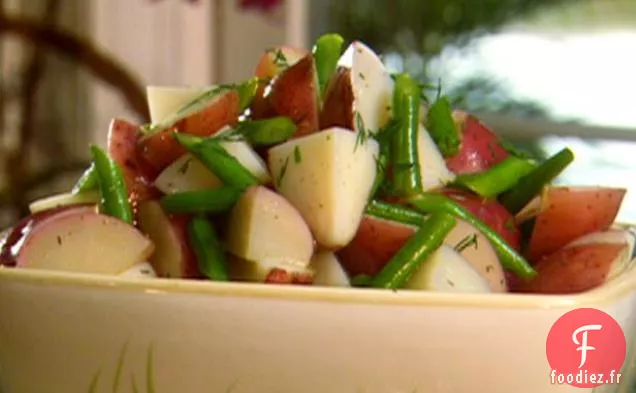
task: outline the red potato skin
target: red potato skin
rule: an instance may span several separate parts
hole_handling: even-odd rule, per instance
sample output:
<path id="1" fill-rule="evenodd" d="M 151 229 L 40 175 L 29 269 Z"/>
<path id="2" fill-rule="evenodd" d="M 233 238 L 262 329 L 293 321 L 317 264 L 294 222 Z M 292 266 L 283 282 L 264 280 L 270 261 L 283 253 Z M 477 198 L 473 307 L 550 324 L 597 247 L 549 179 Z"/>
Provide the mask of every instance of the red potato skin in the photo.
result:
<path id="1" fill-rule="evenodd" d="M 192 114 L 177 122 L 175 126 L 179 132 L 204 137 L 212 135 L 226 125 L 235 125 L 240 114 L 239 97 L 237 90 L 230 90 L 220 96 L 212 103 L 201 111 Z"/>
<path id="2" fill-rule="evenodd" d="M 286 67 L 290 67 L 309 54 L 308 50 L 285 46 L 280 46 L 271 49 L 263 53 L 257 64 L 254 75 L 261 80 L 268 82 L 270 81 L 286 69 Z M 254 98 L 250 107 L 250 112 L 253 118 L 264 118 L 271 117 L 273 110 L 269 104 L 265 96 L 266 84 L 259 84 Z M 286 65 L 277 64 L 275 52 L 281 50 L 285 57 Z"/>
<path id="3" fill-rule="evenodd" d="M 534 266 L 538 274 L 532 281 L 512 280 L 511 292 L 524 293 L 547 294 L 574 294 L 584 292 L 602 285 L 606 280 L 612 264 L 624 249 L 627 244 L 609 244 L 592 244 L 563 248 L 538 261 Z"/>
<path id="4" fill-rule="evenodd" d="M 138 154 L 157 174 L 185 153 L 186 149 L 174 139 L 173 132 L 179 132 L 204 137 L 213 135 L 226 125 L 233 126 L 237 123 L 240 114 L 239 99 L 238 93 L 232 89 L 216 98 L 206 107 L 200 111 L 190 115 L 179 121 L 170 128 L 158 132 L 139 140 L 137 147 Z"/>
<path id="5" fill-rule="evenodd" d="M 522 283 L 523 279 L 519 278 L 515 274 L 508 271 L 504 271 L 504 275 L 506 282 L 507 286 L 512 293 L 513 289 L 518 287 Z"/>
<path id="6" fill-rule="evenodd" d="M 181 278 L 192 279 L 202 279 L 206 276 L 199 270 L 196 256 L 194 253 L 189 241 L 188 230 L 188 223 L 191 217 L 189 215 L 181 214 L 173 214 L 168 216 L 176 236 L 180 239 L 182 260 Z"/>
<path id="7" fill-rule="evenodd" d="M 332 127 L 341 127 L 347 129 L 354 130 L 354 116 L 353 105 L 354 97 L 351 79 L 351 68 L 339 67 L 329 82 L 319 120 L 320 128 L 322 130 Z"/>
<path id="8" fill-rule="evenodd" d="M 3 237 L 0 242 L 0 266 L 7 267 L 13 267 L 17 266 L 17 257 L 18 251 L 14 248 L 22 239 L 28 235 L 34 223 L 40 219 L 47 217 L 55 213 L 58 209 L 46 210 L 35 213 L 23 218 L 7 231 L 5 232 Z"/>
<path id="9" fill-rule="evenodd" d="M 249 113 L 251 118 L 257 120 L 265 119 L 277 116 L 276 115 L 268 100 L 266 93 L 266 86 L 259 86 L 256 91 L 255 96 L 250 105 L 249 109 Z M 266 85 L 271 89 L 272 84 L 271 82 Z"/>
<path id="10" fill-rule="evenodd" d="M 267 284 L 292 285 L 313 285 L 313 275 L 309 274 L 297 273 L 291 273 L 283 269 L 279 268 L 275 268 L 270 271 L 265 279 L 264 283 Z"/>
<path id="11" fill-rule="evenodd" d="M 309 54 L 272 80 L 268 94 L 263 97 L 264 102 L 259 100 L 252 105 L 252 117 L 258 119 L 276 116 L 286 116 L 293 120 L 297 127 L 294 137 L 301 137 L 318 131 L 319 127 L 318 119 L 319 115 L 319 91 L 313 55 Z"/>
<path id="12" fill-rule="evenodd" d="M 536 218 L 532 233 L 529 242 L 526 257 L 531 261 L 539 261 L 544 255 L 549 255 L 565 246 L 572 241 L 587 234 L 607 230 L 615 220 L 625 195 L 626 189 L 616 188 L 551 187 L 544 195 L 543 200 L 544 207 Z"/>
<path id="13" fill-rule="evenodd" d="M 140 139 L 136 147 L 137 153 L 141 158 L 153 171 L 153 173 L 158 174 L 187 151 L 173 138 L 173 133 L 178 131 L 175 127 L 171 127 Z"/>
<path id="14" fill-rule="evenodd" d="M 461 141 L 460 148 L 457 154 L 451 157 L 445 159 L 448 169 L 457 174 L 464 174 L 481 172 L 504 160 L 509 154 L 501 145 L 498 137 L 474 116 L 460 112 L 455 112 L 454 115 L 457 127 L 461 130 Z"/>
<path id="15" fill-rule="evenodd" d="M 520 250 L 521 244 L 521 233 L 515 224 L 514 217 L 510 214 L 506 208 L 495 200 L 486 200 L 470 192 L 457 190 L 450 188 L 442 190 L 442 193 L 452 199 L 472 213 L 497 233 L 512 247 L 517 250 Z"/>
<path id="16" fill-rule="evenodd" d="M 361 221 L 357 232 L 353 239 L 348 245 L 341 249 L 336 253 L 338 259 L 349 276 L 363 275 L 374 276 L 379 273 L 384 266 L 402 247 L 407 242 L 409 238 L 415 234 L 417 228 L 398 223 L 380 219 L 368 215 L 364 215 Z"/>
<path id="17" fill-rule="evenodd" d="M 122 169 L 127 188 L 129 195 L 129 200 L 134 208 L 140 200 L 141 201 L 153 198 L 159 195 L 159 192 L 153 187 L 152 180 L 157 174 L 145 162 L 138 157 L 136 147 L 141 135 L 139 127 L 122 119 L 113 119 L 111 122 L 108 135 L 108 154 Z"/>
<path id="18" fill-rule="evenodd" d="M 285 70 L 286 66 L 292 66 L 310 53 L 305 49 L 287 46 L 279 46 L 268 50 L 263 53 L 260 58 L 255 69 L 254 75 L 261 79 L 268 79 L 276 76 Z M 285 64 L 279 64 L 276 60 L 276 52 L 280 50 L 285 58 Z"/>

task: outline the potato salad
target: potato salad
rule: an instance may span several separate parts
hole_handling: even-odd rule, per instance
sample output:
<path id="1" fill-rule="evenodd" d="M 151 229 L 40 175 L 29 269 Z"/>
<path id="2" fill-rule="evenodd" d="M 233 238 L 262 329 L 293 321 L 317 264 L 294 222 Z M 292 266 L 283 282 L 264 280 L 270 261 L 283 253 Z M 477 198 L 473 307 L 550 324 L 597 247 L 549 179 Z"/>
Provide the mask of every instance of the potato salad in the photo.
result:
<path id="1" fill-rule="evenodd" d="M 0 247 L 0 268 L 30 269 L 121 276 L 125 279 L 167 279 L 225 281 L 299 286 L 349 287 L 353 290 L 381 289 L 471 293 L 500 293 L 571 294 L 592 290 L 625 271 L 634 255 L 634 234 L 628 226 L 614 224 L 625 194 L 625 188 L 556 186 L 552 183 L 575 159 L 567 148 L 544 160 L 534 159 L 512 147 L 472 113 L 454 109 L 451 100 L 438 89 L 403 73 L 389 73 L 378 54 L 358 40 L 348 44 L 337 34 L 321 35 L 311 50 L 281 46 L 264 51 L 251 78 L 228 85 L 189 87 L 148 86 L 149 124 L 139 124 L 117 117 L 110 124 L 105 146 L 91 145 L 92 163 L 70 192 L 33 201 L 30 214 L 5 232 Z"/>

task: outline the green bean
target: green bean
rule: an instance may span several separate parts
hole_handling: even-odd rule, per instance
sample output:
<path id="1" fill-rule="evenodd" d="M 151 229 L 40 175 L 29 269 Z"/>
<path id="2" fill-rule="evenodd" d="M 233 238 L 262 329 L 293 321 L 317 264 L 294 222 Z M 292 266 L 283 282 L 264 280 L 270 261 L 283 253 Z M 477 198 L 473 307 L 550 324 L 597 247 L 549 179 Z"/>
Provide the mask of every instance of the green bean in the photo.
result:
<path id="1" fill-rule="evenodd" d="M 394 117 L 399 125 L 392 139 L 391 164 L 393 188 L 397 196 L 410 196 L 422 192 L 422 183 L 420 173 L 418 146 L 419 118 L 420 104 L 420 85 L 407 74 L 400 74 L 396 77 L 393 98 Z"/>
<path id="2" fill-rule="evenodd" d="M 444 157 L 451 157 L 459 152 L 461 141 L 461 135 L 455 124 L 452 114 L 452 109 L 450 101 L 445 95 L 437 99 L 430 107 L 427 113 L 426 122 L 426 129 Z"/>
<path id="3" fill-rule="evenodd" d="M 93 162 L 85 171 L 75 184 L 72 191 L 75 194 L 95 190 L 99 188 L 99 181 L 97 171 Z"/>
<path id="4" fill-rule="evenodd" d="M 489 198 L 494 197 L 510 189 L 516 185 L 522 177 L 530 173 L 537 165 L 533 162 L 523 158 L 511 155 L 502 161 L 483 172 L 459 175 L 455 180 L 455 184 L 462 186 L 471 190 L 484 198 Z"/>
<path id="5" fill-rule="evenodd" d="M 224 212 L 230 209 L 242 194 L 242 191 L 229 186 L 223 186 L 218 188 L 177 193 L 165 196 L 161 199 L 161 203 L 165 210 L 170 213 L 204 213 L 211 214 Z"/>
<path id="6" fill-rule="evenodd" d="M 439 212 L 446 212 L 464 220 L 474 226 L 481 231 L 494 247 L 504 268 L 522 278 L 531 278 L 536 275 L 536 271 L 528 263 L 524 258 L 493 230 L 469 211 L 444 195 L 431 193 L 429 194 L 422 194 L 410 199 L 409 202 L 414 208 L 423 213 L 428 214 Z"/>
<path id="7" fill-rule="evenodd" d="M 385 203 L 373 199 L 366 207 L 365 214 L 367 214 L 377 218 L 393 221 L 409 225 L 414 225 L 418 226 L 422 224 L 426 216 L 416 211 L 404 206 Z"/>
<path id="8" fill-rule="evenodd" d="M 215 229 L 209 221 L 203 217 L 196 216 L 191 219 L 188 224 L 188 234 L 191 245 L 197 260 L 199 270 L 209 278 L 216 281 L 228 281 L 227 263 L 225 255 Z"/>
<path id="9" fill-rule="evenodd" d="M 247 140 L 253 146 L 268 146 L 278 144 L 287 141 L 295 132 L 297 128 L 295 123 L 288 117 L 279 116 L 260 120 L 252 120 L 243 122 L 238 125 L 235 132 Z"/>
<path id="10" fill-rule="evenodd" d="M 570 149 L 565 148 L 545 161 L 531 172 L 519 180 L 518 184 L 509 191 L 500 197 L 500 203 L 508 209 L 513 215 L 522 210 L 533 198 L 540 194 L 544 186 L 552 182 L 574 159 L 574 154 Z"/>
<path id="11" fill-rule="evenodd" d="M 237 86 L 237 91 L 239 98 L 239 107 L 241 111 L 244 111 L 252 102 L 257 92 L 259 85 L 262 81 L 256 77 L 254 77 L 249 79 L 243 83 Z"/>
<path id="12" fill-rule="evenodd" d="M 360 274 L 351 278 L 351 286 L 356 287 L 370 287 L 372 284 L 373 277 L 364 274 Z"/>
<path id="13" fill-rule="evenodd" d="M 188 150 L 219 178 L 226 186 L 230 186 L 242 190 L 252 186 L 260 184 L 258 179 L 235 158 L 228 153 L 220 144 L 219 141 L 212 138 L 204 139 L 191 135 L 180 133 L 174 133 L 175 139 Z"/>
<path id="14" fill-rule="evenodd" d="M 452 215 L 445 212 L 435 212 L 428 217 L 422 224 L 418 230 L 404 245 L 387 263 L 383 268 L 372 280 L 372 286 L 376 288 L 398 289 L 403 287 L 406 283 L 417 270 L 422 263 L 442 245 L 445 238 L 456 224 L 456 219 Z"/>
<path id="15" fill-rule="evenodd" d="M 320 88 L 321 97 L 324 97 L 325 92 L 329 81 L 336 69 L 338 61 L 341 55 L 342 47 L 344 41 L 343 37 L 338 34 L 333 33 L 331 34 L 326 34 L 318 38 L 313 51 L 315 59 L 317 75 Z"/>
<path id="16" fill-rule="evenodd" d="M 110 215 L 130 224 L 133 224 L 133 215 L 131 206 L 128 197 L 128 191 L 123 176 L 121 168 L 100 148 L 95 145 L 91 145 L 91 151 L 98 178 L 101 201 L 101 208 L 104 213 Z"/>

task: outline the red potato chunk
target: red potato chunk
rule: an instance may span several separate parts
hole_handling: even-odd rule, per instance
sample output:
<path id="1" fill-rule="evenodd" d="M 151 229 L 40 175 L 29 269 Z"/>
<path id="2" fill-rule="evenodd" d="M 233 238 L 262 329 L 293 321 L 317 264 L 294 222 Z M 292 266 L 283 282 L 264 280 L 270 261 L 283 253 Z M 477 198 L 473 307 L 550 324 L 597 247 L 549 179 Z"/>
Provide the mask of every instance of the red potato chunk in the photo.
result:
<path id="1" fill-rule="evenodd" d="M 23 218 L 13 226 L 3 231 L 0 240 L 0 266 L 15 267 L 17 263 L 17 255 L 20 248 L 20 244 L 25 236 L 27 236 L 33 226 L 38 223 L 56 214 L 73 209 L 84 207 L 92 207 L 94 212 L 97 213 L 97 207 L 89 204 L 82 205 L 62 206 L 62 207 L 44 210 L 32 214 Z"/>
<path id="2" fill-rule="evenodd" d="M 291 272 L 281 268 L 273 268 L 269 273 L 265 279 L 264 283 L 267 284 L 292 285 L 313 285 L 313 276 L 311 273 L 307 273 Z"/>
<path id="3" fill-rule="evenodd" d="M 343 67 L 338 67 L 335 74 L 330 80 L 325 97 L 324 104 L 320 116 L 320 129 L 326 129 L 332 127 L 340 127 L 352 130 L 355 130 L 354 121 L 354 109 L 353 111 L 354 95 L 351 79 L 351 68 Z"/>
<path id="4" fill-rule="evenodd" d="M 265 103 L 260 102 L 254 110 L 254 118 L 261 118 L 277 116 L 286 116 L 293 120 L 297 127 L 294 137 L 299 137 L 318 131 L 319 105 L 319 90 L 313 54 L 309 54 L 276 77 L 271 84 L 269 94 L 264 95 Z"/>
<path id="5" fill-rule="evenodd" d="M 403 224 L 366 215 L 362 218 L 355 237 L 348 245 L 341 249 L 336 254 L 338 259 L 344 268 L 351 277 L 358 275 L 366 275 L 373 276 L 380 272 L 383 267 L 393 256 L 409 239 L 416 232 L 417 228 Z"/>
<path id="6" fill-rule="evenodd" d="M 538 274 L 532 281 L 512 280 L 510 289 L 514 292 L 547 294 L 574 294 L 584 292 L 602 285 L 607 279 L 614 265 L 620 261 L 621 255 L 626 248 L 628 244 L 588 244 L 563 248 L 538 261 L 534 266 Z"/>
<path id="7" fill-rule="evenodd" d="M 481 172 L 504 160 L 509 154 L 501 145 L 500 141 L 496 134 L 489 129 L 474 116 L 460 112 L 454 112 L 454 116 L 457 128 L 461 131 L 461 145 L 458 153 L 451 157 L 446 158 L 446 162 L 448 169 L 457 174 L 464 174 Z"/>
<path id="8" fill-rule="evenodd" d="M 550 187 L 542 198 L 542 208 L 536 219 L 527 250 L 527 258 L 532 261 L 539 261 L 544 255 L 549 255 L 563 247 L 570 242 L 587 234 L 607 230 L 613 223 L 621 206 L 626 190 L 621 188 L 581 187 Z"/>
<path id="9" fill-rule="evenodd" d="M 284 71 L 287 67 L 292 66 L 310 53 L 305 49 L 288 46 L 279 46 L 268 50 L 263 53 L 257 64 L 254 74 L 257 78 L 266 79 L 272 78 Z"/>
<path id="10" fill-rule="evenodd" d="M 136 146 L 141 134 L 138 126 L 121 119 L 113 119 L 111 122 L 108 135 L 108 154 L 121 168 L 123 173 L 129 195 L 129 199 L 134 208 L 139 201 L 150 199 L 158 195 L 158 191 L 153 187 L 151 179 L 156 175 L 152 169 L 147 166 L 143 160 L 140 160 L 137 154 Z"/>
<path id="11" fill-rule="evenodd" d="M 515 224 L 514 217 L 510 214 L 506 208 L 495 200 L 490 200 L 484 199 L 472 193 L 448 188 L 442 191 L 447 196 L 452 199 L 472 213 L 497 233 L 514 249 L 519 250 L 521 243 L 521 233 Z"/>
<path id="12" fill-rule="evenodd" d="M 192 279 L 205 277 L 199 270 L 197 259 L 189 243 L 188 224 L 191 217 L 184 214 L 166 214 L 158 200 L 148 200 L 139 204 L 139 225 L 142 230 L 153 242 L 156 248 L 149 261 L 159 277 L 174 278 L 188 278 Z"/>
<path id="13" fill-rule="evenodd" d="M 154 244 L 141 232 L 129 224 L 110 216 L 98 214 L 94 205 L 75 205 L 45 211 L 27 217 L 16 226 L 3 243 L 0 253 L 2 260 L 0 264 L 13 267 L 102 274 L 119 274 L 146 260 L 154 252 Z"/>
<path id="14" fill-rule="evenodd" d="M 227 125 L 234 126 L 238 120 L 240 113 L 238 92 L 231 90 L 217 96 L 203 109 L 187 116 L 179 121 L 171 127 L 140 139 L 137 148 L 138 153 L 157 173 L 161 171 L 181 156 L 186 153 L 186 149 L 174 139 L 173 132 L 179 132 L 204 137 L 213 135 Z"/>
<path id="15" fill-rule="evenodd" d="M 269 81 L 274 78 L 309 54 L 308 50 L 286 46 L 279 46 L 266 51 L 260 58 L 255 70 L 255 76 L 265 82 Z M 266 118 L 272 116 L 272 109 L 269 104 L 265 95 L 266 87 L 266 83 L 261 83 L 258 87 L 250 108 L 253 118 Z"/>

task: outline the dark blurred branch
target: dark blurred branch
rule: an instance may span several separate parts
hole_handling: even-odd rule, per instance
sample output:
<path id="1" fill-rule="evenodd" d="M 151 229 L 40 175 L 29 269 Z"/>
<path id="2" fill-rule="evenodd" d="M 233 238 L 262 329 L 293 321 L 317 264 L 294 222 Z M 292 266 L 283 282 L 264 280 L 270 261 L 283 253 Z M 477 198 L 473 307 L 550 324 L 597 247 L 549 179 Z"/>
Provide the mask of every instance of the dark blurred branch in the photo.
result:
<path id="1" fill-rule="evenodd" d="M 143 123 L 149 121 L 149 111 L 147 105 L 144 86 L 138 82 L 136 78 L 122 66 L 102 53 L 88 41 L 55 27 L 40 25 L 39 21 L 7 15 L 0 15 L 0 34 L 12 34 L 40 45 L 45 48 L 61 54 L 82 65 L 92 72 L 99 79 L 114 87 L 121 94 L 128 105 L 137 115 Z"/>
<path id="2" fill-rule="evenodd" d="M 37 174 L 29 176 L 23 183 L 23 188 L 26 194 L 57 179 L 57 177 L 77 172 L 78 173 L 88 168 L 89 162 L 80 160 L 78 161 L 62 162 Z M 0 208 L 10 207 L 15 209 L 15 205 L 9 190 L 2 190 L 0 193 Z"/>
<path id="3" fill-rule="evenodd" d="M 5 113 L 5 88 L 6 84 L 4 79 L 4 75 L 0 74 L 0 140 L 4 139 Z M 4 0 L 0 0 L 0 19 L 4 19 Z M 4 60 L 4 48 L 0 45 L 0 64 L 3 64 Z"/>
<path id="4" fill-rule="evenodd" d="M 8 154 L 5 162 L 8 180 L 8 191 L 10 192 L 12 201 L 21 215 L 27 213 L 27 210 L 24 185 L 29 166 L 28 157 L 28 152 L 33 142 L 37 96 L 37 92 L 46 68 L 46 58 L 40 45 L 36 42 L 26 63 L 22 79 L 20 127 L 16 144 Z M 41 24 L 49 27 L 53 25 L 59 12 L 60 0 L 47 0 Z"/>

